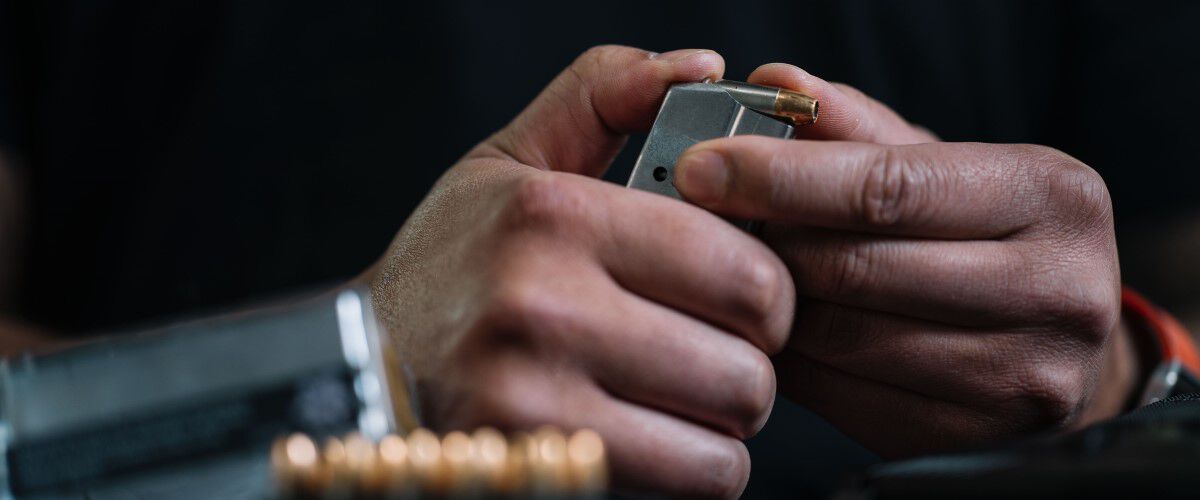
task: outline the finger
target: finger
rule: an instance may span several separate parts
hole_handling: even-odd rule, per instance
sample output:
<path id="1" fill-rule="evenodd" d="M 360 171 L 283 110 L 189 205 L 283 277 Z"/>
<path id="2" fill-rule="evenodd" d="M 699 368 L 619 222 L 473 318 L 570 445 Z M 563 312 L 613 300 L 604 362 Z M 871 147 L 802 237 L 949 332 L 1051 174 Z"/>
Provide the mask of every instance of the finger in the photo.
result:
<path id="1" fill-rule="evenodd" d="M 464 406 L 454 408 L 440 422 L 439 430 L 470 429 L 483 425 L 496 426 L 506 431 L 531 430 L 544 425 L 552 425 L 568 431 L 584 428 L 595 430 L 603 439 L 616 489 L 642 494 L 665 495 L 672 498 L 734 498 L 744 489 L 750 467 L 748 452 L 739 440 L 665 413 L 615 398 L 589 381 L 580 371 L 530 359 L 524 354 L 502 351 L 490 359 L 483 377 L 468 387 L 480 396 Z M 479 380 L 486 380 L 486 387 L 480 387 Z"/>
<path id="2" fill-rule="evenodd" d="M 749 438 L 758 432 L 767 419 L 774 401 L 775 377 L 770 361 L 763 352 L 744 340 L 680 313 L 631 294 L 613 285 L 600 298 L 575 302 L 582 307 L 565 314 L 559 321 L 547 322 L 560 330 L 559 334 L 575 339 L 569 348 L 577 359 L 581 359 L 600 385 L 615 396 L 645 406 L 667 411 L 741 439 Z"/>
<path id="3" fill-rule="evenodd" d="M 989 443 L 1016 432 L 999 418 L 966 406 L 929 397 L 892 383 L 872 380 L 848 373 L 788 349 L 775 358 L 781 392 L 793 400 L 823 417 L 848 436 L 885 458 L 891 459 Z"/>
<path id="4" fill-rule="evenodd" d="M 748 438 L 762 428 L 775 398 L 774 374 L 766 354 L 746 340 L 687 315 L 635 295 L 611 280 L 603 266 L 585 263 L 575 264 L 569 274 L 557 270 L 567 267 L 561 264 L 553 266 L 543 264 L 520 273 L 523 277 L 500 277 L 501 284 L 492 297 L 499 309 L 489 319 L 493 327 L 506 331 L 524 332 L 522 345 L 541 346 L 533 350 L 549 365 L 568 364 L 578 366 L 614 396 L 679 415 L 739 438 Z"/>
<path id="5" fill-rule="evenodd" d="M 903 146 L 883 146 L 861 143 L 782 140 L 762 137 L 743 136 L 704 142 L 686 151 L 677 164 L 674 184 L 687 200 L 723 215 L 757 220 L 780 221 L 869 232 L 938 238 L 1001 238 L 1017 232 L 1046 217 L 1055 172 L 1064 172 L 1062 159 L 1050 158 L 1048 149 L 1014 145 L 939 143 Z M 1030 166 L 1040 162 L 1042 169 Z"/>
<path id="6" fill-rule="evenodd" d="M 747 80 L 751 83 L 784 88 L 798 91 L 816 98 L 822 108 L 819 120 L 811 126 L 797 128 L 797 138 L 869 142 L 884 144 L 904 144 L 936 142 L 937 138 L 925 129 L 911 125 L 887 106 L 847 85 L 827 82 L 795 66 L 781 63 L 773 63 L 758 67 Z"/>
<path id="7" fill-rule="evenodd" d="M 798 308 L 795 324 L 787 349 L 795 351 L 808 358 L 819 360 L 832 368 L 867 379 L 897 383 L 923 395 L 979 408 L 987 408 L 997 392 L 1017 384 L 1022 375 L 1019 369 L 1022 363 L 1058 363 L 1058 355 L 1071 356 L 1080 351 L 1057 342 L 1057 338 L 1042 333 L 971 329 L 816 300 L 806 300 Z M 1034 346 L 1051 346 L 1057 344 L 1056 349 L 1030 348 Z M 1017 352 L 1023 353 L 1019 360 L 1012 357 Z"/>
<path id="8" fill-rule="evenodd" d="M 947 241 L 911 239 L 789 225 L 764 227 L 762 237 L 789 265 L 799 295 L 808 298 L 964 326 L 1022 326 L 1034 321 L 1045 321 L 1059 313 L 1030 299 L 1030 292 L 1042 288 L 1048 275 L 1048 266 L 1039 266 L 1019 251 L 1020 244 L 990 240 Z M 1012 273 L 1012 269 L 1039 270 L 1043 272 Z"/>
<path id="9" fill-rule="evenodd" d="M 611 398 L 600 411 L 577 412 L 570 421 L 577 427 L 594 429 L 603 437 L 608 447 L 614 482 L 622 488 L 635 492 L 654 492 L 669 498 L 737 498 L 745 488 L 750 468 L 749 454 L 742 442 L 703 427 L 651 409 Z"/>
<path id="10" fill-rule="evenodd" d="M 785 341 L 794 306 L 794 286 L 784 263 L 757 239 L 697 208 L 657 195 L 605 184 L 599 187 L 612 193 L 605 223 L 609 237 L 601 244 L 600 259 L 616 281 L 635 294 L 676 309 L 739 335 L 767 353 L 776 352 Z"/>
<path id="11" fill-rule="evenodd" d="M 1095 344 L 1063 332 L 991 329 L 968 329 L 896 315 L 816 301 L 806 301 L 799 311 L 788 349 L 839 371 L 869 380 L 882 381 L 902 386 L 920 395 L 972 408 L 990 415 L 1001 416 L 1012 424 L 1032 429 L 1058 426 L 1078 415 L 1102 364 L 1097 358 L 1104 355 Z"/>
<path id="12" fill-rule="evenodd" d="M 1041 242 L 980 240 L 958 241 L 909 239 L 794 226 L 767 226 L 761 235 L 790 266 L 799 296 L 947 324 L 985 328 L 1039 329 L 1091 338 L 1093 333 L 1111 331 L 1111 314 L 1106 313 L 1118 299 L 1118 290 L 1111 285 L 1109 264 L 1083 254 L 1049 255 Z"/>
<path id="13" fill-rule="evenodd" d="M 475 154 L 494 149 L 522 163 L 544 169 L 600 176 L 623 145 L 627 134 L 648 129 L 669 86 L 676 82 L 700 81 L 709 78 L 719 78 L 724 69 L 724 61 L 717 53 L 707 50 L 687 49 L 658 54 L 623 46 L 601 46 L 590 49 L 577 59 L 562 73 L 508 126 L 484 143 Z"/>

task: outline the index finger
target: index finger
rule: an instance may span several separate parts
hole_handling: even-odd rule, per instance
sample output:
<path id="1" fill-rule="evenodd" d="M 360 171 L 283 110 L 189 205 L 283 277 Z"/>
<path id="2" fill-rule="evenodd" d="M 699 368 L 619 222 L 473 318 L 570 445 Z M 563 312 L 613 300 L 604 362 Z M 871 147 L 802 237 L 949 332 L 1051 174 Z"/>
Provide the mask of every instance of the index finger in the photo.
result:
<path id="1" fill-rule="evenodd" d="M 674 183 L 687 200 L 725 216 L 880 233 L 935 238 L 1000 238 L 1028 227 L 1045 208 L 1057 183 L 1049 182 L 1056 171 L 1070 177 L 1074 168 L 1065 155 L 1037 146 L 960 143 L 935 143 L 901 146 L 886 146 L 864 143 L 813 141 L 790 141 L 763 137 L 743 136 L 703 142 L 683 153 L 677 165 Z"/>
<path id="2" fill-rule="evenodd" d="M 797 137 L 803 139 L 842 140 L 891 144 L 912 144 L 938 141 L 937 137 L 923 128 L 912 125 L 886 105 L 847 85 L 828 82 L 792 65 L 780 63 L 773 63 L 759 67 L 747 78 L 750 83 L 784 88 L 810 95 L 821 103 L 821 115 L 819 120 L 811 126 L 799 127 L 796 132 Z"/>

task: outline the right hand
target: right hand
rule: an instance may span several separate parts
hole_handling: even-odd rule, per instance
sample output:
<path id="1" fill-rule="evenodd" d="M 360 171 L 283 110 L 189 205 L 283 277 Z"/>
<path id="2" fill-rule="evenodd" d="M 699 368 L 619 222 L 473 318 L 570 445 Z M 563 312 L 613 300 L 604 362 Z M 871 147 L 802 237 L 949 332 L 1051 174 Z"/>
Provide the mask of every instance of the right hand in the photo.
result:
<path id="1" fill-rule="evenodd" d="M 775 398 L 775 376 L 768 356 L 784 346 L 794 307 L 794 288 L 784 264 L 762 243 L 702 209 L 662 196 L 629 189 L 597 180 L 623 145 L 627 133 L 648 129 L 670 83 L 720 77 L 724 61 L 714 52 L 691 50 L 654 54 L 632 48 L 608 46 L 587 51 L 549 85 L 511 124 L 472 150 L 440 180 L 404 226 L 383 258 L 367 273 L 379 317 L 415 378 L 424 423 L 441 431 L 491 425 L 514 431 L 549 424 L 569 430 L 588 427 L 602 434 L 617 488 L 679 496 L 737 496 L 748 480 L 749 458 L 742 441 L 763 426 Z"/>

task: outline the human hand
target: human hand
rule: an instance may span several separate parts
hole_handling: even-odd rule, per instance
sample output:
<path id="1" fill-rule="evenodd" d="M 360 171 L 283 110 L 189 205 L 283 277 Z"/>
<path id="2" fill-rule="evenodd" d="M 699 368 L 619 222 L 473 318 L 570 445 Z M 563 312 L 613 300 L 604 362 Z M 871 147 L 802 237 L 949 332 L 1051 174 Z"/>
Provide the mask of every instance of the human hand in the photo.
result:
<path id="1" fill-rule="evenodd" d="M 848 87 L 832 85 L 791 66 L 776 64 L 761 67 L 749 81 L 800 90 L 821 101 L 821 121 L 801 132 L 803 140 L 791 141 L 749 136 L 720 139 L 698 144 L 683 154 L 676 168 L 675 186 L 690 201 L 725 216 L 766 221 L 760 237 L 782 257 L 792 271 L 799 298 L 792 338 L 776 362 L 781 390 L 881 455 L 898 456 L 988 442 L 1029 431 L 1069 427 L 1118 412 L 1132 385 L 1128 379 L 1100 388 L 1101 371 L 1120 350 L 1111 348 L 1119 317 L 1119 273 L 1110 200 L 1104 181 L 1088 166 L 1054 149 L 1035 145 L 940 143 L 927 131 L 911 125 L 883 105 Z"/>
<path id="2" fill-rule="evenodd" d="M 591 427 L 604 437 L 617 487 L 680 496 L 737 496 L 747 480 L 750 461 L 742 440 L 762 426 L 775 398 L 775 378 L 768 354 L 781 350 L 791 323 L 795 292 L 785 265 L 765 245 L 698 207 L 598 180 L 632 131 L 648 129 L 670 83 L 721 76 L 724 61 L 714 52 L 689 50 L 656 55 L 626 47 L 600 47 L 583 54 L 508 126 L 478 146 L 444 175 L 401 230 L 383 259 L 367 274 L 379 317 L 415 377 L 425 424 L 444 430 L 489 425 L 521 430 L 549 423 L 567 429 Z"/>

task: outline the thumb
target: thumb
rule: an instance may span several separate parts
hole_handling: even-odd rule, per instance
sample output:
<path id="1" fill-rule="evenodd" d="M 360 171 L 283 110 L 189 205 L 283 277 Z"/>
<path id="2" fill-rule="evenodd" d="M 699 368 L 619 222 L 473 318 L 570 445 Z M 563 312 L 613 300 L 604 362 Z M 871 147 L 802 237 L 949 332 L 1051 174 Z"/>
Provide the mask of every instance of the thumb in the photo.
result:
<path id="1" fill-rule="evenodd" d="M 676 82 L 687 82 L 721 77 L 725 62 L 717 53 L 707 50 L 687 49 L 658 54 L 624 46 L 600 46 L 588 50 L 552 81 L 531 104 L 506 127 L 483 143 L 470 156 L 501 155 L 540 169 L 577 173 L 593 176 L 601 176 L 624 144 L 627 134 L 648 130 L 669 86 Z"/>

